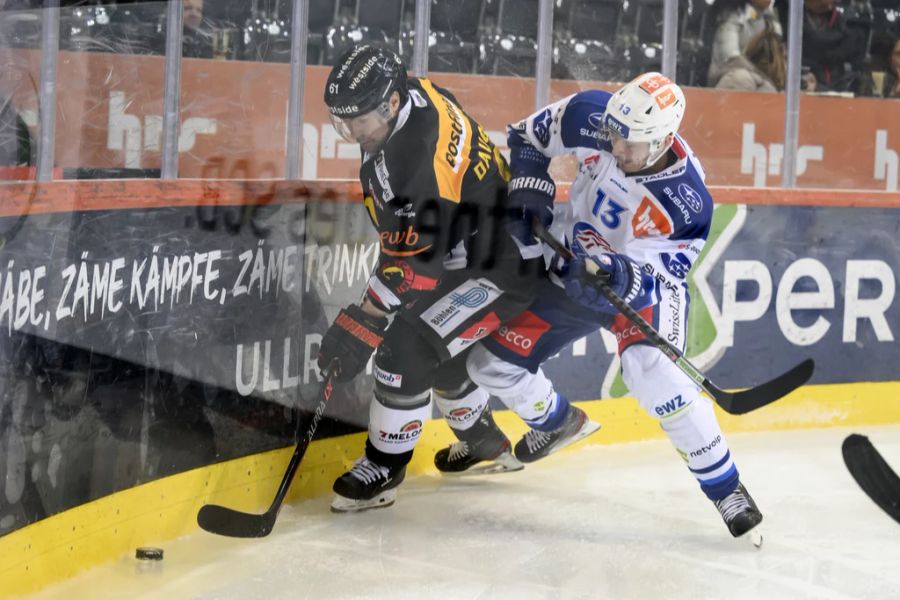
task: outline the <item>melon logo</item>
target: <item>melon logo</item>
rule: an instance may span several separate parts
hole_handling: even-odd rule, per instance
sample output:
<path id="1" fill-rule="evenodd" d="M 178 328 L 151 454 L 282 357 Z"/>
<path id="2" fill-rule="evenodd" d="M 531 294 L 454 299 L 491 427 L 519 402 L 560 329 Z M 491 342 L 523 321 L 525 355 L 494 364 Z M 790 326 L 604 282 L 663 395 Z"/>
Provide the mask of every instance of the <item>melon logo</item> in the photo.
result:
<path id="1" fill-rule="evenodd" d="M 400 428 L 400 432 L 406 433 L 413 432 L 422 429 L 422 420 L 415 420 L 407 423 Z"/>

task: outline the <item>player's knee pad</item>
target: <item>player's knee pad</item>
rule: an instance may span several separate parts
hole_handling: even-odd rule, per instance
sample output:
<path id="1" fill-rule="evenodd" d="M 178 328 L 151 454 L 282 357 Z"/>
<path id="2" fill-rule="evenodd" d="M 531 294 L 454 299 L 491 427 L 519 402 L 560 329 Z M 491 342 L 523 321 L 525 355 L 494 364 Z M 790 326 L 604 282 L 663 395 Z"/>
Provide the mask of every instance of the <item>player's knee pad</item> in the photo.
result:
<path id="1" fill-rule="evenodd" d="M 382 403 L 388 406 L 417 406 L 430 401 L 430 392 L 440 361 L 435 350 L 402 319 L 395 319 L 386 332 L 383 340 L 376 353 L 374 364 L 375 393 Z"/>
<path id="2" fill-rule="evenodd" d="M 642 408 L 652 416 L 662 420 L 667 420 L 685 412 L 699 395 L 699 387 L 657 348 L 642 343 L 628 347 L 622 354 L 621 359 L 623 379 L 631 392 L 638 400 Z"/>
<path id="3" fill-rule="evenodd" d="M 539 368 L 535 374 L 526 369 L 502 360 L 480 345 L 473 348 L 468 357 L 467 364 L 469 375 L 474 382 L 488 393 L 498 397 L 507 407 L 515 412 L 524 420 L 530 423 L 542 422 L 548 414 L 552 412 L 557 401 L 557 396 L 552 383 Z"/>

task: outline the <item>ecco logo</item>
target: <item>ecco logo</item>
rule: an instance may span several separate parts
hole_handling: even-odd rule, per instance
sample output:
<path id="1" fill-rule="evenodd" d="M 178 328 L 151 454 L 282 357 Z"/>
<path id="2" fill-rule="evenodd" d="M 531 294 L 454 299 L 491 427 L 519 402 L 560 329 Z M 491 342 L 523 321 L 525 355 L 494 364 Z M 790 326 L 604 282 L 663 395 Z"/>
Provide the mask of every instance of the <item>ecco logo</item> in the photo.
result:
<path id="1" fill-rule="evenodd" d="M 640 330 L 636 326 L 632 326 L 622 331 L 616 332 L 616 338 L 617 342 L 621 343 L 622 341 L 634 336 L 640 334 Z"/>
<path id="2" fill-rule="evenodd" d="M 528 350 L 532 347 L 533 341 L 529 338 L 505 326 L 500 326 L 498 333 L 503 339 L 517 347 Z"/>

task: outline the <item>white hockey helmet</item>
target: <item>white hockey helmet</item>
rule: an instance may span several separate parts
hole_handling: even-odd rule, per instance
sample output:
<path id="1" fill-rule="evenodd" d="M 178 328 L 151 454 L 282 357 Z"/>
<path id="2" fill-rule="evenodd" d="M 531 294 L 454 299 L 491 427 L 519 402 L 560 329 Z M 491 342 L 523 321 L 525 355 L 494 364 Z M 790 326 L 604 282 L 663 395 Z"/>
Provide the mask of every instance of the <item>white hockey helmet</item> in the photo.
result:
<path id="1" fill-rule="evenodd" d="M 668 150 L 684 116 L 686 101 L 684 94 L 680 87 L 668 78 L 657 72 L 649 72 L 639 76 L 616 91 L 608 102 L 604 120 L 604 127 L 611 136 L 617 136 L 631 143 L 649 143 L 649 152 L 643 168 L 653 165 Z"/>

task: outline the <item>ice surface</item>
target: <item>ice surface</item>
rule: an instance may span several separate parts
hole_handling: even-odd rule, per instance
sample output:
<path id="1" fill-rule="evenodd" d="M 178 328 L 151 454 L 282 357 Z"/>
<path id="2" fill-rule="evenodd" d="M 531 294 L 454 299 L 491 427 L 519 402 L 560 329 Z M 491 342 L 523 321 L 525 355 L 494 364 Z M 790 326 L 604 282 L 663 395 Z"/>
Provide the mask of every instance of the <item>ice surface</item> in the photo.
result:
<path id="1" fill-rule="evenodd" d="M 507 599 L 607 598 L 612 599 L 887 599 L 900 598 L 900 527 L 863 494 L 844 467 L 839 446 L 850 428 L 730 435 L 729 440 L 742 478 L 765 515 L 763 548 L 756 551 L 747 540 L 731 538 L 711 502 L 707 501 L 673 449 L 664 441 L 581 448 L 555 455 L 520 472 L 474 478 L 417 477 L 405 482 L 393 507 L 352 515 L 334 515 L 328 511 L 328 497 L 285 507 L 272 535 L 262 540 L 230 540 L 201 532 L 165 545 L 165 561 L 139 564 L 131 555 L 41 593 L 35 598 L 306 599 Z M 869 436 L 895 470 L 900 470 L 900 425 L 852 429 Z"/>

